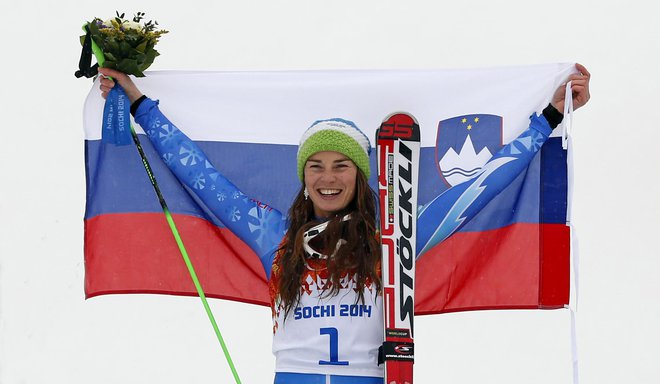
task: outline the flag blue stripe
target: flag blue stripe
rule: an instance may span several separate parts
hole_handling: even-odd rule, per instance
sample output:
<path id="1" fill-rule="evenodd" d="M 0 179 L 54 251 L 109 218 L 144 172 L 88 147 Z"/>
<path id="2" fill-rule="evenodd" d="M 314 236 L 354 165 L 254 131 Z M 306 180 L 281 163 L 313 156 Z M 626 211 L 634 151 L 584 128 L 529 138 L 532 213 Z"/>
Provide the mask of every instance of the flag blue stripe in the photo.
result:
<path id="1" fill-rule="evenodd" d="M 540 213 L 542 222 L 549 223 L 564 224 L 567 220 L 567 204 L 568 200 L 567 175 L 567 151 L 562 148 L 562 142 L 561 138 L 557 137 L 548 140 L 541 149 L 541 181 L 540 186 L 541 192 Z"/>
<path id="2" fill-rule="evenodd" d="M 561 148 L 561 141 L 553 138 L 541 149 L 541 155 L 535 157 L 526 173 L 520 175 L 498 196 L 485 207 L 482 212 L 462 228 L 460 232 L 489 230 L 520 222 L 531 223 L 565 223 L 566 177 L 565 152 Z M 285 213 L 300 185 L 295 168 L 297 146 L 289 145 L 213 142 L 196 142 L 224 175 L 235 183 L 244 193 Z M 140 212 L 160 212 L 160 207 L 135 149 L 131 146 L 119 146 L 105 145 L 99 140 L 89 140 L 84 144 L 87 168 L 87 194 L 86 219 L 102 214 Z M 217 225 L 224 226 L 200 208 L 186 192 L 162 162 L 145 136 L 140 135 L 147 156 L 150 160 L 158 182 L 172 212 L 200 217 L 212 221 Z M 447 189 L 435 164 L 434 147 L 424 147 L 421 152 L 420 186 L 419 203 L 425 204 Z M 223 168 L 222 164 L 236 161 L 241 158 L 242 167 Z M 538 207 L 540 194 L 544 197 L 541 218 Z M 376 170 L 375 155 L 372 151 L 371 167 Z M 376 184 L 375 174 L 369 181 L 373 189 Z M 538 184 L 543 176 L 543 192 Z M 563 200 L 563 210 L 555 208 Z M 545 168 L 541 176 L 541 162 Z"/>

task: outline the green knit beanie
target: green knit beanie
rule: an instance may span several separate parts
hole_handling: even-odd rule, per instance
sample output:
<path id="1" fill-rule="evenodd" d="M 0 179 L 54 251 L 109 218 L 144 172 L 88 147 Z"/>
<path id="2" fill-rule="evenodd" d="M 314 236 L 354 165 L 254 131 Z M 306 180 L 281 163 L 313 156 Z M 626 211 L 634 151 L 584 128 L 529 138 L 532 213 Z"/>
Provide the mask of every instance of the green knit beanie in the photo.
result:
<path id="1" fill-rule="evenodd" d="M 324 151 L 331 151 L 338 152 L 343 154 L 353 161 L 368 179 L 370 175 L 369 155 L 371 151 L 371 147 L 368 137 L 352 122 L 347 120 L 336 118 L 331 119 L 317 121 L 309 128 L 305 132 L 301 138 L 298 151 L 297 160 L 297 170 L 300 181 L 304 180 L 304 167 L 307 160 L 316 153 Z"/>

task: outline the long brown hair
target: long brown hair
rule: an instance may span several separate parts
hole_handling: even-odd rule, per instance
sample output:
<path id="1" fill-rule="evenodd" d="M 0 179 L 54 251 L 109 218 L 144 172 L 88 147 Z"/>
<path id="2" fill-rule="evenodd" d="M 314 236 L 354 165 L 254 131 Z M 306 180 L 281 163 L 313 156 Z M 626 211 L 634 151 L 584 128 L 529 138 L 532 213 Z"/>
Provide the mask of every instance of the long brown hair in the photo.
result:
<path id="1" fill-rule="evenodd" d="M 371 285 L 380 292 L 381 286 L 379 264 L 381 253 L 379 242 L 376 236 L 376 196 L 369 186 L 366 178 L 362 172 L 357 172 L 356 194 L 344 212 L 338 212 L 329 222 L 326 230 L 310 241 L 310 246 L 326 255 L 336 254 L 327 260 L 328 283 L 324 290 L 324 295 L 331 296 L 337 294 L 341 288 L 340 278 L 347 273 L 355 273 L 355 286 L 358 296 L 357 300 L 364 303 L 364 288 Z M 286 314 L 299 303 L 301 292 L 301 277 L 306 267 L 305 252 L 303 248 L 303 233 L 321 222 L 315 219 L 312 201 L 304 198 L 304 185 L 297 195 L 289 212 L 290 225 L 283 243 L 278 252 L 282 255 L 279 261 L 279 295 Z M 335 253 L 336 246 L 341 238 L 346 241 Z M 351 218 L 345 222 L 341 219 L 350 212 Z"/>

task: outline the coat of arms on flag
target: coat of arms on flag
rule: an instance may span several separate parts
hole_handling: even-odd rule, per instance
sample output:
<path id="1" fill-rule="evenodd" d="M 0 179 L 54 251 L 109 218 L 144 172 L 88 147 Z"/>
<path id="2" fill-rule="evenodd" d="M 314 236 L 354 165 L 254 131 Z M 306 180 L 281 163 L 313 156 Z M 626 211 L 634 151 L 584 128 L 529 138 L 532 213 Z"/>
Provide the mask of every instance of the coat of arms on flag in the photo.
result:
<path id="1" fill-rule="evenodd" d="M 483 165 L 503 146 L 502 139 L 502 117 L 488 114 L 471 114 L 473 115 L 456 116 L 439 122 L 436 138 L 436 147 L 435 154 L 437 168 L 443 181 L 449 186 L 453 186 L 468 180 L 478 173 Z"/>

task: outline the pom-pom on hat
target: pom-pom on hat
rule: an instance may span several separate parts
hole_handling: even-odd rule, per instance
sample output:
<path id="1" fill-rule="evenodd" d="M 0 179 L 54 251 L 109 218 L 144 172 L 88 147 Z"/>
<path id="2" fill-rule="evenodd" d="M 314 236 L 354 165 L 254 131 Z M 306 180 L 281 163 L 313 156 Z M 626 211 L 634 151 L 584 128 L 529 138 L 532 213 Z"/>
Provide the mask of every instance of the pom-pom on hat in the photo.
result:
<path id="1" fill-rule="evenodd" d="M 332 151 L 342 153 L 354 162 L 358 168 L 368 179 L 370 175 L 369 155 L 371 151 L 371 147 L 368 137 L 352 122 L 347 120 L 337 118 L 315 121 L 305 132 L 301 138 L 298 150 L 297 159 L 297 170 L 300 181 L 304 180 L 304 166 L 306 162 L 313 154 L 324 151 Z"/>

